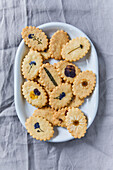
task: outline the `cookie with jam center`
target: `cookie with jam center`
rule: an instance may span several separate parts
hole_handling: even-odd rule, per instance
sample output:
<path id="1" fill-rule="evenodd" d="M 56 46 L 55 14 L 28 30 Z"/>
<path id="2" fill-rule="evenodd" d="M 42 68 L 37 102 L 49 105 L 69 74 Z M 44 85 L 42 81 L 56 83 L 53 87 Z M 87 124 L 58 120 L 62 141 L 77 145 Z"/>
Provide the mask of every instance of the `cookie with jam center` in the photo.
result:
<path id="1" fill-rule="evenodd" d="M 42 117 L 38 116 L 32 116 L 28 118 L 25 123 L 26 128 L 28 132 L 32 137 L 37 139 L 38 140 L 42 140 L 40 141 L 45 140 L 43 141 L 49 140 L 52 136 L 53 138 L 54 131 L 52 126 L 51 123 Z"/>
<path id="2" fill-rule="evenodd" d="M 65 80 L 66 80 L 66 82 L 70 83 L 74 83 L 72 82 L 74 81 L 76 77 L 81 71 L 75 64 L 65 61 L 61 61 L 59 62 L 55 65 L 60 76 Z"/>
<path id="3" fill-rule="evenodd" d="M 22 86 L 22 94 L 23 94 L 25 99 L 26 99 L 28 103 L 32 104 L 32 105 L 40 108 L 46 105 L 47 101 L 47 94 L 45 90 L 38 84 L 36 82 L 30 81 L 26 81 L 28 82 L 24 82 L 24 84 Z"/>
<path id="4" fill-rule="evenodd" d="M 81 99 L 82 99 L 90 95 L 93 91 L 95 87 L 96 83 L 96 77 L 94 73 L 91 71 L 87 70 L 85 71 L 84 71 L 77 76 L 74 82 L 72 88 L 74 96 L 75 95 L 76 95 Z"/>
<path id="5" fill-rule="evenodd" d="M 80 138 L 84 136 L 86 132 L 87 128 L 87 120 L 85 116 L 80 109 L 72 107 L 72 108 L 69 109 L 67 113 L 66 119 L 66 123 L 68 131 L 69 131 L 74 138 Z"/>
<path id="6" fill-rule="evenodd" d="M 56 110 L 59 109 L 60 109 L 68 105 L 68 104 L 71 100 L 72 96 L 72 88 L 71 84 L 65 83 L 64 83 L 60 85 L 56 87 L 55 87 L 51 94 L 50 93 L 49 103 L 52 108 Z"/>
<path id="7" fill-rule="evenodd" d="M 84 37 L 77 37 L 77 38 L 70 40 L 69 43 L 67 43 L 63 48 L 61 53 L 62 57 L 62 58 L 68 61 L 75 61 L 79 60 L 79 59 L 84 57 L 88 52 L 90 48 L 90 44 L 88 39 Z"/>
<path id="8" fill-rule="evenodd" d="M 43 33 L 41 29 L 40 31 L 40 29 L 33 26 L 34 27 L 30 26 L 26 26 L 22 31 L 22 38 L 23 38 L 26 45 L 34 50 L 43 51 L 46 49 L 47 49 L 48 44 L 48 40 L 47 37 L 44 32 Z"/>
<path id="9" fill-rule="evenodd" d="M 24 77 L 25 78 L 29 80 L 32 80 L 36 78 L 39 74 L 39 69 L 43 63 L 42 57 L 39 52 L 32 50 L 29 51 L 29 52 L 25 57 L 22 63 L 22 74 Z"/>

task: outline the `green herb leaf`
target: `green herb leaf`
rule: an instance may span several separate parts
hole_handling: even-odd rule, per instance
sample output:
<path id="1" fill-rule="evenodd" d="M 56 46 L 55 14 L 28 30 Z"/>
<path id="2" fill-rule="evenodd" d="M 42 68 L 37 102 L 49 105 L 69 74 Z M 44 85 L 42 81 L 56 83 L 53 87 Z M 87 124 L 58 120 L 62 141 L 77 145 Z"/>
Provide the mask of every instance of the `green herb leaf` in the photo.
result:
<path id="1" fill-rule="evenodd" d="M 44 67 L 44 69 L 50 79 L 55 86 L 58 86 L 57 82 L 55 80 L 47 68 Z"/>

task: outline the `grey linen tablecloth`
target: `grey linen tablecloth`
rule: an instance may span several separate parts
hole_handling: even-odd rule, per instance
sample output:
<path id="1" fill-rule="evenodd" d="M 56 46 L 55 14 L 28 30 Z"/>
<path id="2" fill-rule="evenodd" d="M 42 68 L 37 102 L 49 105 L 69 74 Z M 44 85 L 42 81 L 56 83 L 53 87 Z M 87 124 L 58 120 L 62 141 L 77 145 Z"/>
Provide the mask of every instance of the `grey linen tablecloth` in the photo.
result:
<path id="1" fill-rule="evenodd" d="M 113 0 L 97 0 L 93 1 L 89 0 L 42 0 L 0 0 L 0 170 L 113 170 Z M 31 25 L 36 26 L 47 22 L 51 22 L 56 21 L 69 23 L 79 28 L 87 34 L 93 42 L 97 50 L 99 62 L 100 88 L 99 106 L 97 115 L 91 127 L 89 128 L 85 137 L 79 140 L 74 140 L 63 143 L 49 143 L 37 141 L 28 135 L 18 118 L 15 110 L 14 97 L 14 63 L 15 55 L 21 39 L 21 30 L 27 25 Z"/>

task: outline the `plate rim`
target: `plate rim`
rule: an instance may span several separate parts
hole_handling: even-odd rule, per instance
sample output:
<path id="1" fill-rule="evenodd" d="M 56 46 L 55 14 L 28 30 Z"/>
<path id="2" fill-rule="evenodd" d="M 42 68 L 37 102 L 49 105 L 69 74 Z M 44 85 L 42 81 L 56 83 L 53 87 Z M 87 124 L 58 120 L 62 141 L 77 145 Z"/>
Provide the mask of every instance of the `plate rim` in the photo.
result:
<path id="1" fill-rule="evenodd" d="M 96 67 L 98 73 L 97 80 L 97 92 L 98 92 L 96 100 L 96 107 L 94 116 L 91 122 L 89 127 L 87 127 L 87 131 L 88 129 L 92 124 L 96 116 L 98 108 L 99 102 L 99 71 L 98 58 L 96 50 L 94 45 L 87 35 L 82 31 L 76 27 L 70 24 L 65 23 L 61 22 L 47 22 L 49 23 L 42 24 L 37 27 L 40 29 L 46 28 L 50 26 L 51 26 L 55 27 L 53 26 L 69 27 L 73 29 L 75 29 L 79 32 L 84 34 L 88 39 L 93 47 L 95 52 L 96 61 L 97 65 L 97 69 Z M 24 43 L 24 40 L 21 40 L 21 41 L 16 52 L 14 66 L 14 99 L 16 112 L 19 119 L 23 126 L 25 127 L 25 123 L 21 116 L 21 114 L 19 112 L 18 98 L 16 94 L 17 84 L 16 76 L 18 71 L 18 69 L 16 69 L 16 66 L 18 62 L 19 58 L 20 54 L 19 56 L 20 51 L 23 47 Z M 72 137 L 69 138 L 71 139 L 67 139 L 63 140 L 63 139 L 60 141 L 51 141 L 53 140 L 46 141 L 48 142 L 57 143 L 69 141 L 73 139 L 74 139 L 73 135 Z"/>

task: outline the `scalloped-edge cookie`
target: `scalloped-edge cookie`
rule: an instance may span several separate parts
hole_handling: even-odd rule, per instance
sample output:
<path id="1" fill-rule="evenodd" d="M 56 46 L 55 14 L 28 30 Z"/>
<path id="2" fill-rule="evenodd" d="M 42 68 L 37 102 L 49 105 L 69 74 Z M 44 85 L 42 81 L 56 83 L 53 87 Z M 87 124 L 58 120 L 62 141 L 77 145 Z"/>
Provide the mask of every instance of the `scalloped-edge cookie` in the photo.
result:
<path id="1" fill-rule="evenodd" d="M 47 101 L 47 95 L 45 91 L 40 85 L 35 82 L 31 81 L 26 81 L 28 82 L 24 82 L 24 84 L 22 86 L 22 93 L 24 96 L 24 97 L 28 102 L 28 103 L 32 104 L 32 105 L 40 108 L 46 105 Z"/>
<path id="2" fill-rule="evenodd" d="M 74 81 L 76 77 L 81 71 L 75 64 L 65 61 L 61 61 L 59 62 L 55 65 L 60 76 L 65 80 L 66 80 L 66 82 L 70 83 L 74 83 L 72 82 Z"/>
<path id="3" fill-rule="evenodd" d="M 84 57 L 88 52 L 90 48 L 90 44 L 88 39 L 85 37 L 77 37 L 77 38 L 70 40 L 69 43 L 66 44 L 63 48 L 61 54 L 63 59 L 67 60 L 68 61 L 75 61 L 79 60 L 79 59 Z"/>
<path id="4" fill-rule="evenodd" d="M 42 57 L 40 53 L 36 51 L 32 50 L 29 51 L 29 52 L 25 57 L 22 63 L 22 74 L 24 77 L 25 78 L 29 80 L 32 80 L 36 78 L 39 74 L 39 69 L 43 63 Z"/>
<path id="5" fill-rule="evenodd" d="M 72 96 L 72 88 L 71 84 L 66 83 L 62 83 L 64 84 L 58 86 L 55 88 L 54 89 L 51 94 L 49 99 L 49 103 L 52 108 L 56 110 L 59 109 L 60 109 L 68 105 L 71 100 Z"/>
<path id="6" fill-rule="evenodd" d="M 84 99 L 85 98 L 81 99 L 76 95 L 77 96 L 73 96 L 71 101 L 68 106 L 71 107 L 75 107 L 75 108 L 80 106 L 84 103 Z"/>
<path id="7" fill-rule="evenodd" d="M 48 44 L 48 40 L 47 37 L 44 32 L 43 33 L 41 29 L 40 31 L 40 29 L 33 26 L 34 27 L 30 26 L 26 26 L 22 31 L 22 37 L 24 40 L 24 41 L 28 47 L 30 47 L 34 50 L 43 51 L 47 48 Z"/>
<path id="8" fill-rule="evenodd" d="M 84 136 L 86 132 L 87 128 L 87 121 L 85 116 L 80 109 L 72 107 L 72 108 L 69 109 L 67 113 L 66 119 L 66 123 L 68 131 L 69 131 L 74 138 L 80 138 Z"/>
<path id="9" fill-rule="evenodd" d="M 66 107 L 61 109 L 60 109 L 54 113 L 56 114 L 53 115 L 53 119 L 54 123 L 56 126 L 67 127 L 66 124 L 66 118 L 68 110 L 68 108 Z"/>
<path id="10" fill-rule="evenodd" d="M 54 66 L 48 63 L 44 64 L 40 67 L 39 74 L 40 72 L 39 76 L 40 74 L 40 80 L 41 84 L 45 86 L 49 91 L 51 91 L 57 86 L 61 84 L 61 79 L 57 71 L 54 67 Z"/>
<path id="11" fill-rule="evenodd" d="M 57 30 L 59 31 L 55 32 L 50 40 L 50 44 L 49 47 L 52 59 L 53 58 L 59 60 L 62 58 L 61 55 L 61 51 L 64 45 L 69 41 L 69 37 L 68 37 L 67 33 L 62 30 Z"/>
<path id="12" fill-rule="evenodd" d="M 51 57 L 50 50 L 48 49 L 42 52 L 40 52 L 41 56 L 42 54 L 43 60 L 46 60 L 50 58 Z"/>
<path id="13" fill-rule="evenodd" d="M 74 96 L 75 95 L 76 95 L 81 99 L 82 99 L 90 95 L 93 91 L 95 87 L 96 81 L 96 77 L 94 73 L 91 71 L 87 70 L 85 71 L 84 71 L 77 76 L 74 82 L 72 88 Z"/>
<path id="14" fill-rule="evenodd" d="M 49 107 L 45 107 L 40 109 L 39 107 L 38 109 L 34 111 L 33 116 L 40 116 L 44 118 L 50 122 L 54 127 L 55 124 L 54 123 L 53 116 L 55 112 L 56 111 Z"/>
<path id="15" fill-rule="evenodd" d="M 44 141 L 48 140 L 53 137 L 54 131 L 52 126 L 50 122 L 45 119 L 39 116 L 32 116 L 28 118 L 25 123 L 26 128 L 28 132 L 32 137 L 37 139 L 38 140 L 42 141 L 43 139 Z"/>

